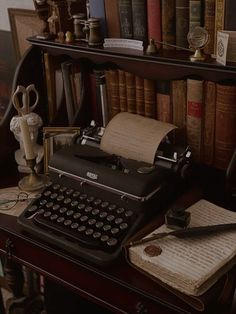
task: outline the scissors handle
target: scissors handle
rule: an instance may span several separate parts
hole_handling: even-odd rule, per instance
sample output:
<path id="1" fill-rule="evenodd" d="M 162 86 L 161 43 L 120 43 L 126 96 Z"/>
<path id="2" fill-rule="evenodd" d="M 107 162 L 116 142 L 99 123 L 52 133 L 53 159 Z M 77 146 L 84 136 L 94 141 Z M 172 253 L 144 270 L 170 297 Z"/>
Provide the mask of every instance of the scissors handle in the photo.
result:
<path id="1" fill-rule="evenodd" d="M 34 84 L 30 84 L 26 89 L 23 85 L 18 85 L 15 91 L 12 96 L 12 100 L 13 104 L 17 111 L 19 115 L 24 115 L 29 113 L 33 111 L 37 105 L 38 104 L 39 96 L 38 92 L 36 89 Z M 34 92 L 35 94 L 35 100 L 34 104 L 30 106 L 30 92 Z M 22 96 L 22 100 L 20 104 L 19 98 L 19 94 L 23 95 Z"/>
<path id="2" fill-rule="evenodd" d="M 39 94 L 34 84 L 30 84 L 26 89 L 27 93 L 26 92 L 28 99 L 27 97 L 28 103 L 28 113 L 32 112 L 36 107 L 38 103 L 39 99 Z M 30 92 L 34 92 L 35 94 L 35 101 L 33 105 L 30 105 L 30 100 L 29 95 L 30 97 Z"/>

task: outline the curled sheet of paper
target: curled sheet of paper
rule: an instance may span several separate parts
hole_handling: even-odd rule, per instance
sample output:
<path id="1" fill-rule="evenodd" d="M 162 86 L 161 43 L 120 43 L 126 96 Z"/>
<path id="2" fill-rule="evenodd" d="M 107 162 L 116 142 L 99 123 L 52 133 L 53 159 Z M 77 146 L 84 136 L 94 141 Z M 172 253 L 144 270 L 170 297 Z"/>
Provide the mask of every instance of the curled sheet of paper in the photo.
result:
<path id="1" fill-rule="evenodd" d="M 171 131 L 177 127 L 172 124 L 166 123 L 131 113 L 123 112 L 118 114 L 111 120 L 106 128 L 99 147 L 104 151 L 110 154 L 114 154 L 122 157 L 153 164 L 157 149 L 164 137 Z"/>

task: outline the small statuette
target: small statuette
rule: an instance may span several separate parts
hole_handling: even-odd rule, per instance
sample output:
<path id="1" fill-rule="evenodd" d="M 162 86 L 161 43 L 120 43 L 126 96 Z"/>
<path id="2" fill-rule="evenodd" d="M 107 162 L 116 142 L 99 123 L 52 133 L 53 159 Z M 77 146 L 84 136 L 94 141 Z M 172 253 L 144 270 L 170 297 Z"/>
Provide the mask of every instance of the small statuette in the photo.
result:
<path id="1" fill-rule="evenodd" d="M 191 61 L 204 61 L 206 58 L 206 56 L 202 51 L 209 41 L 209 34 L 206 29 L 202 28 L 204 27 L 197 26 L 191 30 L 188 34 L 187 37 L 190 47 L 194 49 L 195 51 L 194 55 L 191 55 L 190 58 Z"/>
<path id="2" fill-rule="evenodd" d="M 154 245 L 149 245 L 145 247 L 144 250 L 144 251 L 148 256 L 153 257 L 160 255 L 162 252 L 162 250 L 160 246 Z"/>
<path id="3" fill-rule="evenodd" d="M 146 54 L 152 55 L 150 54 L 156 54 L 158 51 L 157 47 L 155 43 L 155 40 L 151 38 L 149 41 L 149 44 L 146 50 Z"/>
<path id="4" fill-rule="evenodd" d="M 73 36 L 72 32 L 68 31 L 65 33 L 65 42 L 68 43 L 72 43 L 73 41 Z"/>

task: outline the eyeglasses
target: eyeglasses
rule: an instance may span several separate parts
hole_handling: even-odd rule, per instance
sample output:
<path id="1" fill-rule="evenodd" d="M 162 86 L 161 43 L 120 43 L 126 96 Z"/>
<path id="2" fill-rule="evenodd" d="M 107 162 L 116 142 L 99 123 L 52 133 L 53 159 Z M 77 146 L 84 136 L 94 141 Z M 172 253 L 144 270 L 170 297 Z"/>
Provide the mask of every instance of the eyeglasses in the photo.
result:
<path id="1" fill-rule="evenodd" d="M 21 192 L 17 193 L 13 192 L 7 192 L 5 193 L 0 194 L 0 210 L 5 211 L 12 209 L 18 202 L 28 201 L 29 199 L 29 194 L 25 192 Z"/>

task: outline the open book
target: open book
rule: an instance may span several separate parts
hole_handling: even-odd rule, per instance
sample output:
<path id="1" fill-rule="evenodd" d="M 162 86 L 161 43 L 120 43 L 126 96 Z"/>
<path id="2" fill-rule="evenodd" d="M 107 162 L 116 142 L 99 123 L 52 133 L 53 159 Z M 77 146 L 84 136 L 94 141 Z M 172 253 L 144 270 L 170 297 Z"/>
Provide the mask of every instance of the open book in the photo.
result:
<path id="1" fill-rule="evenodd" d="M 154 240 L 136 246 L 132 246 L 128 248 L 129 259 L 131 263 L 175 289 L 188 295 L 199 296 L 205 292 L 225 273 L 230 270 L 236 262 L 236 228 L 235 231 L 227 231 L 194 237 L 184 238 L 179 238 L 172 236 Z M 191 218 L 190 227 L 213 225 L 231 223 L 236 223 L 236 213 L 215 205 L 207 201 L 202 199 L 188 208 L 188 210 L 191 214 Z M 156 233 L 170 231 L 164 224 L 146 237 L 148 237 Z"/>

